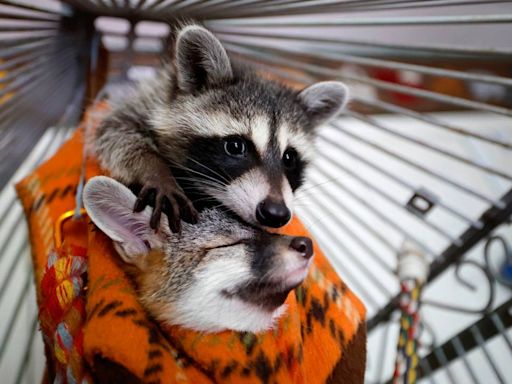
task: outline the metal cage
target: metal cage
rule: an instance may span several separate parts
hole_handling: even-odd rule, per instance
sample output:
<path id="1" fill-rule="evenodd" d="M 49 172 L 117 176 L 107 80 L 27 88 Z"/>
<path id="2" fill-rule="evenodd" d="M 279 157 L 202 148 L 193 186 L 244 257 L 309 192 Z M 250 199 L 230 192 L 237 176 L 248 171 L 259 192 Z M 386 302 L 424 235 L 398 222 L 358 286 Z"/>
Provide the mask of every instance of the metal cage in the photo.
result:
<path id="1" fill-rule="evenodd" d="M 317 157 L 295 202 L 299 212 L 343 278 L 362 299 L 368 308 L 369 356 L 366 379 L 368 383 L 391 383 L 398 331 L 399 281 L 395 270 L 402 241 L 409 240 L 428 257 L 430 268 L 421 303 L 420 381 L 439 383 L 512 383 L 512 292 L 512 233 L 509 226 L 512 209 L 512 1 L 408 0 L 69 0 L 0 0 L 0 375 L 2 383 L 39 382 L 44 368 L 43 348 L 38 332 L 27 232 L 12 184 L 49 156 L 72 132 L 85 108 L 105 84 L 115 91 L 125 82 L 151 74 L 164 49 L 170 25 L 188 17 L 201 21 L 219 37 L 232 55 L 257 64 L 266 75 L 299 86 L 323 79 L 338 79 L 349 84 L 353 95 L 349 110 L 319 132 Z"/>

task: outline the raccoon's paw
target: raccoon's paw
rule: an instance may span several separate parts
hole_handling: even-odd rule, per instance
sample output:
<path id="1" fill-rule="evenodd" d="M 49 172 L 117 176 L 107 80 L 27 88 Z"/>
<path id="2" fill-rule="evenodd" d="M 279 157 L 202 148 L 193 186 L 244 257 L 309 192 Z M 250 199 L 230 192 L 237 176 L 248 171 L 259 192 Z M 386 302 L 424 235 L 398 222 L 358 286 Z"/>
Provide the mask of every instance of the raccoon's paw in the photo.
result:
<path id="1" fill-rule="evenodd" d="M 189 223 L 193 224 L 197 223 L 198 214 L 190 200 L 185 195 L 182 189 L 174 182 L 170 183 L 150 183 L 143 186 L 138 195 L 134 208 L 134 212 L 139 212 L 145 209 L 147 205 L 154 207 L 150 220 L 150 225 L 152 229 L 157 229 L 161 216 L 162 212 L 167 215 L 169 226 L 172 232 L 176 233 L 181 231 L 181 219 Z"/>

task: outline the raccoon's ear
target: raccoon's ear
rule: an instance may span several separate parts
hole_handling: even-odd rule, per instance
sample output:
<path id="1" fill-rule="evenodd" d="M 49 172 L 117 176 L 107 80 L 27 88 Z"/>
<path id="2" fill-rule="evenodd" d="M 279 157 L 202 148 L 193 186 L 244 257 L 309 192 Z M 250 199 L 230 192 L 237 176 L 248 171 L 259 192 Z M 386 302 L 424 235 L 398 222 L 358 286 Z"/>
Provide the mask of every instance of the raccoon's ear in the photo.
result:
<path id="1" fill-rule="evenodd" d="M 349 97 L 349 92 L 347 87 L 343 83 L 335 81 L 324 81 L 312 85 L 302 90 L 298 96 L 301 103 L 305 108 L 308 116 L 313 125 L 316 126 L 326 123 L 335 117 L 339 113 L 341 112 L 346 105 Z"/>
<path id="2" fill-rule="evenodd" d="M 111 178 L 103 176 L 98 176 L 93 178 L 86 184 L 83 194 L 84 205 L 90 218 L 114 243 L 115 248 L 125 262 L 142 268 L 144 264 L 144 258 L 152 248 L 157 248 L 162 245 L 162 235 L 156 233 L 150 227 L 150 207 L 141 212 L 133 212 L 136 197 L 127 187 Z"/>
<path id="3" fill-rule="evenodd" d="M 176 44 L 176 54 L 177 80 L 179 89 L 185 92 L 194 93 L 209 86 L 213 86 L 228 82 L 232 79 L 233 75 L 230 60 L 224 48 L 216 37 L 206 29 L 196 25 L 190 25 L 181 30 L 178 36 Z"/>

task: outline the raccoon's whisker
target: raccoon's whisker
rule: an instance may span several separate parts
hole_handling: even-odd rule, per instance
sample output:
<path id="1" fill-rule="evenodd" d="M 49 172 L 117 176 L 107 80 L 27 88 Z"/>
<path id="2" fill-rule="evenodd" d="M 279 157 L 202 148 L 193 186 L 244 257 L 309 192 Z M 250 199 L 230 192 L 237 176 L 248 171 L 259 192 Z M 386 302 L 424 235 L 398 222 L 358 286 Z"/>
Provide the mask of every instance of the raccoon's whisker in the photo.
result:
<path id="1" fill-rule="evenodd" d="M 177 176 L 175 177 L 177 180 L 190 181 L 198 181 L 198 179 L 193 177 L 183 176 Z M 218 182 L 215 182 L 211 180 L 205 179 L 206 180 L 199 179 L 199 181 L 207 182 L 216 185 L 223 185 Z"/>
<path id="2" fill-rule="evenodd" d="M 216 202 L 218 201 L 214 198 L 206 197 L 205 198 L 201 198 L 194 200 L 193 199 L 193 203 L 208 201 L 212 202 Z M 222 204 L 219 205 L 222 206 Z"/>
<path id="3" fill-rule="evenodd" d="M 212 196 L 205 196 L 202 192 L 200 196 L 197 196 L 197 199 L 193 201 L 205 201 L 209 200 L 214 201 L 219 201 L 218 199 Z M 193 189 L 187 189 L 184 191 L 188 194 L 189 193 L 194 193 L 198 191 L 203 192 L 204 192 L 204 188 L 202 189 L 195 188 Z M 222 191 L 214 191 L 213 189 L 209 189 L 208 193 L 209 192 L 222 193 Z"/>
<path id="4" fill-rule="evenodd" d="M 196 186 L 198 186 L 197 190 L 208 192 L 208 193 L 213 194 L 213 192 L 223 194 L 225 194 L 225 188 L 220 187 L 206 184 L 200 184 L 200 183 Z M 198 188 L 201 187 L 203 188 Z"/>
<path id="5" fill-rule="evenodd" d="M 218 201 L 217 199 L 211 196 L 201 196 L 203 197 L 199 197 L 193 201 Z"/>
<path id="6" fill-rule="evenodd" d="M 315 191 L 314 193 L 306 194 L 308 195 L 303 195 L 295 196 L 293 200 L 294 203 L 304 201 L 304 200 L 309 201 L 315 197 L 318 197 L 325 196 L 325 193 L 322 191 Z"/>
<path id="7" fill-rule="evenodd" d="M 209 167 L 202 163 L 190 157 L 189 159 L 198 165 L 215 174 L 218 176 L 228 184 L 233 180 L 231 180 L 227 179 L 226 177 L 215 171 Z"/>
<path id="8" fill-rule="evenodd" d="M 307 228 L 315 228 L 317 224 L 318 223 L 322 223 L 326 220 L 325 219 L 329 217 L 329 215 L 325 214 L 324 215 L 314 216 L 310 215 L 306 217 L 305 215 L 301 215 L 300 218 Z"/>
<path id="9" fill-rule="evenodd" d="M 224 192 L 226 191 L 226 187 L 222 185 L 211 183 L 206 183 L 200 180 L 196 180 L 193 182 L 195 186 L 209 187 L 217 191 Z"/>
<path id="10" fill-rule="evenodd" d="M 187 187 L 182 189 L 186 192 L 197 192 L 197 191 L 201 192 L 204 190 L 197 188 L 199 187 L 191 187 L 187 188 Z M 205 197 L 201 199 L 206 199 L 208 198 L 213 200 L 217 200 L 215 198 L 211 197 Z"/>
<path id="11" fill-rule="evenodd" d="M 225 189 L 223 184 L 217 183 L 207 180 L 200 180 L 192 178 L 186 177 L 176 177 L 177 180 L 188 181 L 193 183 L 193 185 L 183 187 L 185 188 L 196 187 L 196 190 L 198 185 L 205 186 L 213 187 L 219 189 L 220 191 L 224 191 Z"/>
<path id="12" fill-rule="evenodd" d="M 223 204 L 219 204 L 213 207 L 210 207 L 218 210 L 219 210 L 224 213 L 228 213 L 233 212 L 228 208 L 223 205 Z"/>
<path id="13" fill-rule="evenodd" d="M 216 209 L 221 211 L 224 212 L 228 212 L 228 209 L 223 206 L 222 204 L 219 204 L 211 207 L 212 209 Z"/>
<path id="14" fill-rule="evenodd" d="M 205 182 L 189 179 L 191 180 L 185 180 L 194 184 L 183 186 L 183 190 L 188 191 L 195 191 L 204 192 L 205 189 L 210 189 L 208 190 L 213 191 L 221 193 L 225 193 L 226 190 L 223 186 L 209 182 Z M 182 180 L 184 179 L 179 179 Z"/>
<path id="15" fill-rule="evenodd" d="M 185 170 L 185 171 L 193 173 L 203 177 L 206 179 L 221 185 L 227 185 L 221 181 L 201 172 L 188 167 L 181 167 L 181 169 Z"/>
<path id="16" fill-rule="evenodd" d="M 271 273 L 273 271 L 269 270 L 267 271 L 261 276 L 260 277 L 257 281 L 258 283 L 262 283 L 266 281 L 268 277 Z"/>
<path id="17" fill-rule="evenodd" d="M 311 185 L 307 185 L 305 188 L 300 188 L 297 192 L 298 194 L 302 194 L 312 189 L 314 189 L 326 184 L 330 183 L 337 180 L 336 178 L 331 178 L 329 179 L 322 181 L 324 182 L 319 182 Z"/>
<path id="18" fill-rule="evenodd" d="M 211 176 L 191 168 L 184 165 L 178 163 L 174 161 L 171 161 L 172 164 L 177 168 L 196 174 L 212 181 L 216 182 L 220 184 L 227 185 L 221 181 Z"/>
<path id="19" fill-rule="evenodd" d="M 313 197 L 320 196 L 325 196 L 325 193 L 327 193 L 323 190 L 311 190 L 305 193 L 299 192 L 293 197 L 294 201 L 295 202 L 306 199 L 309 199 Z"/>
<path id="20" fill-rule="evenodd" d="M 199 179 L 195 177 L 191 176 L 177 176 L 176 179 L 191 181 L 197 181 L 210 183 L 216 185 L 224 186 L 226 185 L 217 180 L 204 179 L 200 178 Z"/>

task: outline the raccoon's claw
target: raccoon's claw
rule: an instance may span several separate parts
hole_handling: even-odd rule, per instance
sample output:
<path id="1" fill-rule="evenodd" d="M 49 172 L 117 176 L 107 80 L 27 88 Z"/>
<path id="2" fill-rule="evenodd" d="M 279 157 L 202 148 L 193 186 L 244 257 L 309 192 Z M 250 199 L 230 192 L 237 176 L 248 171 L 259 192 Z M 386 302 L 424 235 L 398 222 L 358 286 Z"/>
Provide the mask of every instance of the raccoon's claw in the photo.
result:
<path id="1" fill-rule="evenodd" d="M 167 216 L 169 225 L 172 232 L 176 233 L 181 231 L 181 219 L 189 223 L 193 224 L 197 223 L 198 214 L 190 201 L 181 191 L 169 189 L 165 190 L 151 187 L 143 187 L 139 194 L 134 206 L 134 212 L 140 212 L 148 205 L 154 207 L 150 220 L 150 225 L 152 229 L 157 229 L 161 216 L 162 212 Z"/>
<path id="2" fill-rule="evenodd" d="M 163 195 L 161 198 L 157 198 L 155 207 L 152 215 L 150 220 L 150 224 L 151 228 L 156 229 L 160 221 L 161 213 L 165 213 L 168 219 L 169 228 L 175 233 L 181 232 L 181 225 L 179 213 L 179 210 L 175 201 L 171 201 L 167 196 Z"/>
<path id="3" fill-rule="evenodd" d="M 170 194 L 170 197 L 164 195 L 161 199 L 157 199 L 157 206 L 152 214 L 155 215 L 160 202 L 161 212 L 165 213 L 168 218 L 170 230 L 176 233 L 181 231 L 181 224 L 180 219 L 192 224 L 196 224 L 198 220 L 198 216 L 197 212 L 188 198 L 183 194 L 177 191 Z M 158 212 L 158 218 L 156 224 L 159 222 L 160 212 Z"/>
<path id="4" fill-rule="evenodd" d="M 134 212 L 141 212 L 147 206 L 149 205 L 154 207 L 155 203 L 156 189 L 154 188 L 143 188 L 139 193 L 134 206 Z"/>
<path id="5" fill-rule="evenodd" d="M 196 224 L 198 221 L 198 213 L 194 207 L 191 201 L 184 195 L 179 195 L 177 196 L 180 201 L 180 215 L 183 220 L 188 223 L 192 224 Z"/>

